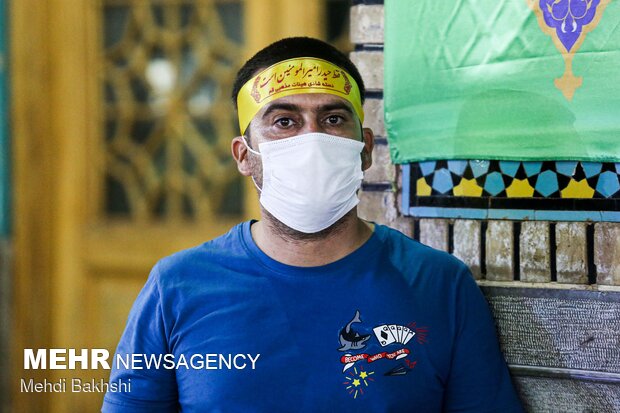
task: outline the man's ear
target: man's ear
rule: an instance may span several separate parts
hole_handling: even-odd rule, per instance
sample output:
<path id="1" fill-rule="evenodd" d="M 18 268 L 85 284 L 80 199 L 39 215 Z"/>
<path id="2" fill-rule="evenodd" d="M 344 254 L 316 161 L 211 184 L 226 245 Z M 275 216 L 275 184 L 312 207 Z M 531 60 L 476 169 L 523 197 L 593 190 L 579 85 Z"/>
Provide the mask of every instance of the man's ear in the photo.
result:
<path id="1" fill-rule="evenodd" d="M 232 139 L 231 145 L 231 149 L 232 155 L 234 159 L 237 164 L 237 168 L 240 173 L 245 176 L 251 176 L 251 166 L 248 158 L 249 152 L 246 145 L 243 140 L 243 136 L 238 136 Z"/>
<path id="2" fill-rule="evenodd" d="M 370 128 L 362 128 L 363 136 L 363 140 L 365 145 L 362 154 L 362 170 L 367 170 L 372 164 L 372 153 L 374 146 L 374 134 Z"/>

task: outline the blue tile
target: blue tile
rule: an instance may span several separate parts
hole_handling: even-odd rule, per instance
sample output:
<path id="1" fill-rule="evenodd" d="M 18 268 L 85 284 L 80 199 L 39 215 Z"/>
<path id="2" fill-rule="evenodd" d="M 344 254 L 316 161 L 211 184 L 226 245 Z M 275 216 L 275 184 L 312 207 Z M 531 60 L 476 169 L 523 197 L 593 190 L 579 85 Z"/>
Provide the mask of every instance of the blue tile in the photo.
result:
<path id="1" fill-rule="evenodd" d="M 505 187 L 501 173 L 497 172 L 493 172 L 488 174 L 485 181 L 484 188 L 487 192 L 493 196 L 497 195 L 505 189 Z"/>
<path id="2" fill-rule="evenodd" d="M 474 219 L 502 219 L 525 220 L 560 221 L 620 222 L 620 212 L 612 211 L 565 211 L 551 210 L 547 211 L 535 210 L 503 209 L 493 209 L 489 210 L 485 209 L 459 208 L 424 207 L 410 207 L 409 214 L 414 217 L 423 218 L 451 218 Z"/>
<path id="3" fill-rule="evenodd" d="M 602 169 L 602 163 L 596 162 L 582 162 L 581 164 L 585 174 L 587 178 L 589 178 L 593 176 L 599 174 Z"/>
<path id="4" fill-rule="evenodd" d="M 465 160 L 451 160 L 447 162 L 448 164 L 448 169 L 452 172 L 460 176 L 462 176 L 467 165 L 467 161 Z"/>
<path id="5" fill-rule="evenodd" d="M 487 209 L 459 208 L 451 208 L 429 207 L 413 207 L 409 209 L 409 214 L 412 216 L 422 218 L 451 218 L 474 219 L 487 219 Z"/>
<path id="6" fill-rule="evenodd" d="M 601 212 L 597 211 L 568 211 L 564 210 L 560 211 L 556 210 L 552 210 L 544 211 L 540 210 L 535 212 L 535 220 L 563 221 L 593 221 L 597 222 L 601 221 Z"/>
<path id="7" fill-rule="evenodd" d="M 618 175 L 610 171 L 606 171 L 599 175 L 598 181 L 596 187 L 596 191 L 605 197 L 610 197 L 617 192 L 620 188 L 620 183 L 618 179 Z"/>
<path id="8" fill-rule="evenodd" d="M 477 178 L 487 173 L 489 169 L 490 163 L 490 161 L 484 160 L 470 160 L 469 163 L 473 173 L 474 177 Z"/>
<path id="9" fill-rule="evenodd" d="M 513 177 L 515 176 L 521 162 L 517 161 L 500 161 L 499 164 L 500 170 L 506 175 Z"/>
<path id="10" fill-rule="evenodd" d="M 435 218 L 444 217 L 443 212 L 445 208 L 429 207 L 411 207 L 409 210 L 409 215 L 413 217 L 430 218 Z"/>
<path id="11" fill-rule="evenodd" d="M 442 168 L 436 171 L 435 171 L 432 182 L 432 188 L 443 194 L 448 192 L 452 189 L 453 185 L 452 178 L 450 173 L 446 168 Z"/>
<path id="12" fill-rule="evenodd" d="M 410 195 L 411 185 L 410 181 L 411 165 L 409 164 L 404 164 L 401 169 L 402 175 L 402 194 L 401 198 L 402 206 L 402 211 L 405 211 L 405 216 L 409 208 L 410 204 Z"/>
<path id="13" fill-rule="evenodd" d="M 423 162 L 420 162 L 419 165 L 422 172 L 423 176 L 426 176 L 430 174 L 435 170 L 436 162 L 434 161 L 427 161 Z"/>
<path id="14" fill-rule="evenodd" d="M 615 168 L 617 173 L 620 174 L 620 163 L 615 163 Z"/>
<path id="15" fill-rule="evenodd" d="M 548 170 L 538 175 L 536 183 L 535 188 L 539 193 L 546 197 L 555 192 L 558 191 L 559 187 L 558 181 L 556 173 L 550 170 Z"/>
<path id="16" fill-rule="evenodd" d="M 578 162 L 574 161 L 557 161 L 556 164 L 556 171 L 561 174 L 567 176 L 573 176 Z"/>
<path id="17" fill-rule="evenodd" d="M 602 221 L 609 222 L 620 222 L 620 212 L 614 211 L 601 211 L 601 213 Z"/>
<path id="18" fill-rule="evenodd" d="M 507 209 L 492 209 L 488 211 L 488 219 L 503 219 L 526 220 L 535 220 L 535 210 Z"/>
<path id="19" fill-rule="evenodd" d="M 523 162 L 523 165 L 527 176 L 530 177 L 539 173 L 542 167 L 542 162 Z"/>

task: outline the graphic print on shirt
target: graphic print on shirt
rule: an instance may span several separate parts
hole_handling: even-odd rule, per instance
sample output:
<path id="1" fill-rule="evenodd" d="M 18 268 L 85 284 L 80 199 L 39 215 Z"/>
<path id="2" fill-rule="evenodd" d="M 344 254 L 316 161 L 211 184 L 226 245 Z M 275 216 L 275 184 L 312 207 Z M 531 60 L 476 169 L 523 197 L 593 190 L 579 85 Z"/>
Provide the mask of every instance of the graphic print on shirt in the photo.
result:
<path id="1" fill-rule="evenodd" d="M 425 344 L 428 331 L 427 327 L 417 327 L 417 322 L 411 322 L 406 325 L 398 324 L 381 324 L 371 328 L 364 326 L 360 311 L 356 310 L 353 318 L 340 330 L 339 337 L 340 346 L 337 350 L 346 353 L 340 357 L 340 361 L 343 366 L 344 384 L 346 390 L 355 398 L 364 395 L 370 382 L 377 380 L 369 376 L 376 374 L 376 370 L 370 371 L 370 364 L 378 362 L 376 366 L 381 367 L 388 366 L 382 376 L 404 376 L 415 368 L 417 360 L 412 361 L 407 358 L 412 353 L 409 346 L 415 342 Z M 399 360 L 396 365 L 391 362 Z M 417 340 L 411 341 L 415 336 Z M 353 329 L 353 323 L 357 325 Z M 369 351 L 374 347 L 375 351 Z"/>
<path id="2" fill-rule="evenodd" d="M 389 325 L 385 324 L 373 328 L 375 335 L 381 346 L 386 346 L 393 343 L 399 343 L 404 345 L 408 343 L 415 334 L 415 332 L 405 326 L 401 325 Z"/>
<path id="3" fill-rule="evenodd" d="M 364 389 L 368 387 L 369 383 L 374 381 L 374 378 L 370 377 L 376 372 L 372 371 L 365 371 L 361 366 L 358 373 L 358 368 L 354 368 L 352 372 L 348 373 L 345 377 L 346 381 L 343 382 L 347 391 L 352 395 L 354 399 L 359 395 L 362 396 L 364 395 Z"/>
<path id="4" fill-rule="evenodd" d="M 362 349 L 366 346 L 365 342 L 370 339 L 370 334 L 362 335 L 352 329 L 352 324 L 357 323 L 361 323 L 360 314 L 359 310 L 357 310 L 354 317 L 349 322 L 340 332 L 339 338 L 341 346 L 338 350 L 341 351 L 345 351 Z"/>

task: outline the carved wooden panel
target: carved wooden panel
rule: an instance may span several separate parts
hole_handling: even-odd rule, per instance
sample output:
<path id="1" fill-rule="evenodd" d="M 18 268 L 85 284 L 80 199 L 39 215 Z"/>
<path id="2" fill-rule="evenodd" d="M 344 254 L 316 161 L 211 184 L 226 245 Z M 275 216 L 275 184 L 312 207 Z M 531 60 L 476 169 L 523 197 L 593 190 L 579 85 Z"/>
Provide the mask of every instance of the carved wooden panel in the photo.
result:
<path id="1" fill-rule="evenodd" d="M 230 140 L 238 134 L 235 114 L 229 96 L 237 69 L 242 63 L 242 2 L 229 0 L 167 0 L 158 1 L 106 0 L 103 6 L 103 34 L 104 60 L 103 81 L 105 105 L 104 185 L 103 208 L 106 216 L 128 217 L 133 221 L 188 219 L 194 220 L 226 214 L 239 215 L 241 211 L 241 184 L 230 154 Z"/>

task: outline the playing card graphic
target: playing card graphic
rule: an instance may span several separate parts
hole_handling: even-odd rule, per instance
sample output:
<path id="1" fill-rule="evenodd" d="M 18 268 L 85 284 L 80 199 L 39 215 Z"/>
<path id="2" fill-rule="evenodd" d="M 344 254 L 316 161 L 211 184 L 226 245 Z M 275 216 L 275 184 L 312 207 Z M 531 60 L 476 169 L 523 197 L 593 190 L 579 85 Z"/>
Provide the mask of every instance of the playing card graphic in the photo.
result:
<path id="1" fill-rule="evenodd" d="M 389 325 L 383 324 L 372 329 L 375 335 L 381 346 L 386 346 L 393 343 L 407 344 L 415 334 L 412 330 L 405 326 L 399 325 Z"/>
<path id="2" fill-rule="evenodd" d="M 403 327 L 403 344 L 405 344 L 409 342 L 414 335 L 415 334 L 411 329 L 407 327 Z"/>
<path id="3" fill-rule="evenodd" d="M 388 325 L 383 325 L 373 328 L 375 335 L 381 346 L 386 346 L 393 343 L 397 341 L 396 337 L 392 333 Z"/>
<path id="4" fill-rule="evenodd" d="M 400 341 L 398 336 L 397 327 L 397 326 L 393 324 L 388 326 L 392 334 L 396 340 L 396 342 L 398 342 Z"/>

